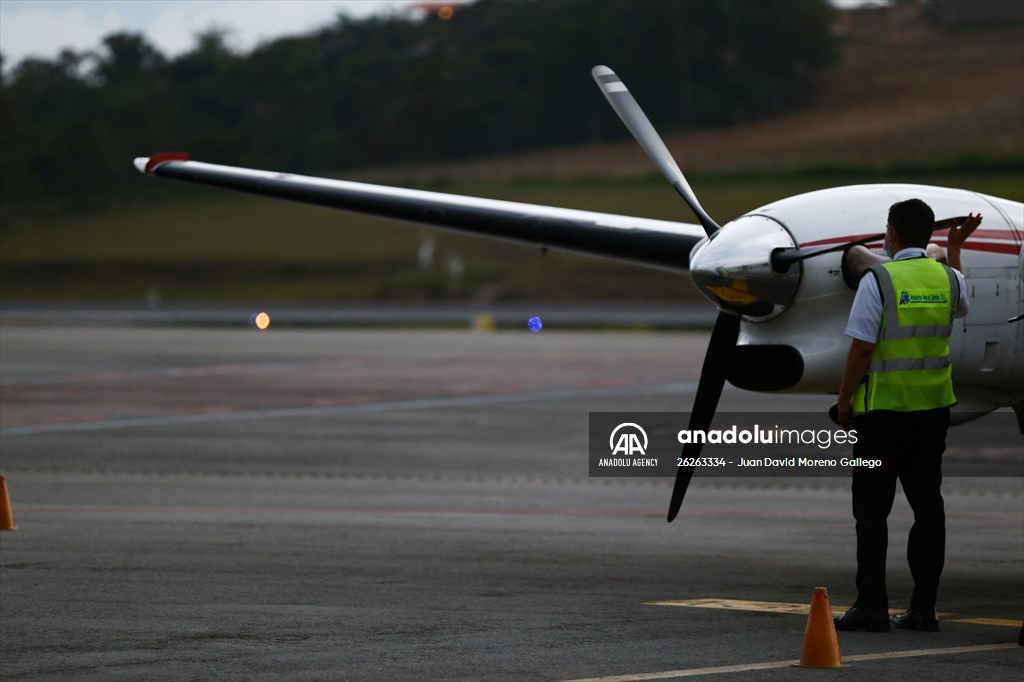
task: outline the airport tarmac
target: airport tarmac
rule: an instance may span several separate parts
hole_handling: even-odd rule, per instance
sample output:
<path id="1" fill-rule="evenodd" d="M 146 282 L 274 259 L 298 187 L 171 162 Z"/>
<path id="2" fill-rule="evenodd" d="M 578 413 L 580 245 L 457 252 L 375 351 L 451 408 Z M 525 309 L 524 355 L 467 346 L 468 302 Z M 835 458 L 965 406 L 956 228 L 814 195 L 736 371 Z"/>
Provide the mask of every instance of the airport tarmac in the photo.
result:
<path id="1" fill-rule="evenodd" d="M 695 478 L 678 521 L 665 523 L 671 480 L 641 478 L 594 479 L 588 476 L 588 412 L 685 410 L 691 404 L 707 340 L 707 332 L 507 331 L 329 329 L 103 325 L 91 319 L 81 325 L 9 321 L 0 326 L 0 473 L 5 474 L 18 531 L 0 533 L 0 677 L 6 680 L 251 680 L 642 680 L 702 676 L 725 680 L 1021 679 L 1024 649 L 1016 644 L 1024 609 L 1024 482 L 1017 476 L 948 476 L 944 484 L 948 522 L 947 558 L 940 596 L 941 632 L 839 633 L 844 670 L 812 670 L 790 667 L 800 654 L 812 591 L 825 585 L 836 608 L 854 600 L 854 533 L 847 478 Z M 912 587 L 903 549 L 913 516 L 899 494 L 890 523 L 889 589 L 893 608 L 905 607 Z M 828 397 L 758 395 L 726 387 L 720 411 L 825 410 Z M 1021 451 L 1021 439 L 983 420 L 970 425 L 987 459 Z M 950 459 L 970 467 L 973 454 L 961 448 Z"/>

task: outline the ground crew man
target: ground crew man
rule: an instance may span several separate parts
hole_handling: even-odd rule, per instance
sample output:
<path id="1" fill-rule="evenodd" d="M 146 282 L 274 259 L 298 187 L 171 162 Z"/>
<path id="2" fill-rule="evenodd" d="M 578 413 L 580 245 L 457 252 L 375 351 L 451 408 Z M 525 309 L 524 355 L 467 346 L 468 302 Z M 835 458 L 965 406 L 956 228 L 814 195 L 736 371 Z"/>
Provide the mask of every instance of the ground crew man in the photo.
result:
<path id="1" fill-rule="evenodd" d="M 897 628 L 938 631 L 935 603 L 945 552 L 945 517 L 941 490 L 941 457 L 945 450 L 950 408 L 956 401 L 952 385 L 948 343 L 954 318 L 966 315 L 969 303 L 960 263 L 960 246 L 981 222 L 981 216 L 969 215 L 960 225 L 949 230 L 947 267 L 926 255 L 934 224 L 934 212 L 922 200 L 912 199 L 891 206 L 885 237 L 885 250 L 894 260 L 873 266 L 860 281 L 845 334 L 852 338 L 838 397 L 838 418 L 845 427 L 857 429 L 858 438 L 853 455 L 882 460 L 882 468 L 854 468 L 852 489 L 857 541 L 857 601 L 835 624 L 838 630 L 888 631 L 890 627 L 885 575 L 888 536 L 887 519 L 893 505 L 897 478 L 901 482 L 915 519 L 909 535 L 907 557 L 915 586 L 908 610 L 890 621 Z"/>

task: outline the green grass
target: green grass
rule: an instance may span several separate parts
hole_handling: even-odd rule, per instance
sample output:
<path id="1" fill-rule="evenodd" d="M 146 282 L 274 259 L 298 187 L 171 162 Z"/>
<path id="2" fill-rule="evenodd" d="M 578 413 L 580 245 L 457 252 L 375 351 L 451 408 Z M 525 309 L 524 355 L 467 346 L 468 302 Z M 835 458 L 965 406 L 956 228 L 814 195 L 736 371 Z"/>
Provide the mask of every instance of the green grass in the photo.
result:
<path id="1" fill-rule="evenodd" d="M 158 289 L 164 300 L 256 299 L 261 300 L 316 300 L 457 299 L 481 296 L 497 299 L 677 299 L 695 296 L 686 277 L 555 252 L 542 256 L 539 250 L 293 203 L 165 183 L 160 201 L 95 212 L 59 215 L 42 211 L 5 217 L 0 232 L 0 297 L 15 298 L 141 300 L 148 290 Z M 924 168 L 897 169 L 886 173 L 833 168 L 784 173 L 694 177 L 690 181 L 708 212 L 723 222 L 772 200 L 837 185 L 895 181 L 961 187 L 1018 201 L 1024 200 L 1024 171 L 958 172 Z M 524 181 L 495 184 L 448 184 L 427 189 L 533 203 L 689 222 L 695 221 L 683 203 L 660 177 L 629 180 L 557 181 Z M 435 265 L 425 270 L 417 266 L 417 249 L 425 237 L 436 240 Z M 456 252 L 467 265 L 460 281 L 450 280 L 443 267 L 444 259 Z"/>

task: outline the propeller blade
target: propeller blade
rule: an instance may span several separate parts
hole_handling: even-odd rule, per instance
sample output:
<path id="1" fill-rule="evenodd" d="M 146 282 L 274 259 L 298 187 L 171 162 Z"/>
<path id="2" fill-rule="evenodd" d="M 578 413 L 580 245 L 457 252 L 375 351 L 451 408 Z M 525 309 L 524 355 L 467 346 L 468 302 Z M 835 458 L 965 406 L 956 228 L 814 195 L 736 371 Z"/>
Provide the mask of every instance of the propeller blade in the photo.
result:
<path id="1" fill-rule="evenodd" d="M 816 249 L 781 249 L 774 252 L 771 256 L 772 267 L 778 272 L 786 272 L 792 264 L 811 258 L 829 253 L 843 250 L 856 245 L 862 245 L 883 239 L 886 233 L 882 233 L 828 247 Z M 936 232 L 950 229 L 961 224 L 966 220 L 966 216 L 959 216 L 935 221 L 933 231 Z"/>
<path id="2" fill-rule="evenodd" d="M 727 376 L 732 356 L 739 334 L 740 320 L 738 316 L 722 312 L 718 316 L 709 343 L 702 369 L 688 427 L 691 430 L 707 430 L 714 416 Z M 668 522 L 672 522 L 678 513 L 694 471 L 694 467 L 680 467 L 677 473 L 667 518 Z M 682 455 L 683 459 L 699 456 L 703 443 L 690 443 L 683 446 Z"/>
<path id="3" fill-rule="evenodd" d="M 938 231 L 947 230 L 960 225 L 967 220 L 967 216 L 958 216 L 935 221 L 933 228 L 933 232 Z"/>
<path id="4" fill-rule="evenodd" d="M 885 238 L 885 232 L 829 247 L 806 249 L 780 249 L 772 253 L 771 260 L 773 269 L 777 272 L 785 272 L 795 263 L 814 257 L 847 249 L 853 246 L 865 244 Z"/>
<path id="5" fill-rule="evenodd" d="M 621 80 L 612 70 L 605 66 L 595 66 L 592 70 L 592 75 L 610 104 L 630 132 L 661 172 L 689 206 L 709 236 L 721 229 L 701 206 L 689 184 L 654 127 Z"/>

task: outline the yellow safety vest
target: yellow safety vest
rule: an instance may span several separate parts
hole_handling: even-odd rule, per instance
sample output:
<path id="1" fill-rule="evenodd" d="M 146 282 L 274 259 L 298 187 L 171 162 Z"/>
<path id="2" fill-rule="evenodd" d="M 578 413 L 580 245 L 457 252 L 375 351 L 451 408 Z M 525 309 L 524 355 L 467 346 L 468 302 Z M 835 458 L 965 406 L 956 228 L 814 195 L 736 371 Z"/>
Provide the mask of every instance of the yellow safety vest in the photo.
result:
<path id="1" fill-rule="evenodd" d="M 960 296 L 959 285 L 955 274 L 950 268 L 928 257 L 919 257 L 875 265 L 870 270 L 877 278 L 883 306 L 882 321 L 867 377 L 859 386 L 851 401 L 851 412 L 856 416 L 875 410 L 919 411 L 951 406 L 956 402 L 952 385 L 949 343 L 954 313 Z"/>

